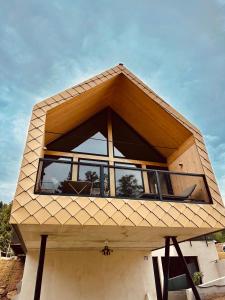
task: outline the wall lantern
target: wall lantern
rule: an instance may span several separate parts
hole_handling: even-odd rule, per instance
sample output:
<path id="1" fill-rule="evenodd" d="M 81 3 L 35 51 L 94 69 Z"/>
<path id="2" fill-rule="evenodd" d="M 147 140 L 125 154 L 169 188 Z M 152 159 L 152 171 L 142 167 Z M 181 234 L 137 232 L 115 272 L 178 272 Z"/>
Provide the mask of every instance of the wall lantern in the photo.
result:
<path id="1" fill-rule="evenodd" d="M 104 247 L 101 251 L 104 256 L 108 256 L 112 253 L 110 252 L 113 252 L 113 250 L 109 248 L 107 239 L 105 242 L 105 246 Z"/>

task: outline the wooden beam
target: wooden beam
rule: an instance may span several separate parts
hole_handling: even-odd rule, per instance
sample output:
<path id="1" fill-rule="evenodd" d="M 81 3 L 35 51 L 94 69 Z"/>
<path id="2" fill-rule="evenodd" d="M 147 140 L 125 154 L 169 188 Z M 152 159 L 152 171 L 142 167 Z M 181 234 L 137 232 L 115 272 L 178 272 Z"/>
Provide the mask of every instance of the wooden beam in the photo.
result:
<path id="1" fill-rule="evenodd" d="M 88 154 L 79 153 L 67 152 L 57 151 L 49 150 L 45 150 L 45 155 L 50 155 L 61 156 L 77 158 L 94 160 L 109 161 L 123 163 L 135 164 L 142 165 L 146 165 L 158 167 L 167 167 L 167 164 L 165 163 L 156 162 L 148 161 L 136 160 L 123 158 L 119 158 L 111 156 L 104 156 Z"/>
<path id="2" fill-rule="evenodd" d="M 42 282 L 43 270 L 44 266 L 45 254 L 47 238 L 49 236 L 45 235 L 41 235 L 41 242 L 39 255 L 39 259 L 37 272 L 36 281 L 34 297 L 34 300 L 40 300 L 41 290 Z"/>
<path id="3" fill-rule="evenodd" d="M 195 143 L 194 137 L 192 136 L 190 136 L 182 145 L 169 156 L 167 160 L 168 164 L 170 164 L 175 160 L 181 156 L 181 154 L 182 154 L 188 149 Z"/>
<path id="4" fill-rule="evenodd" d="M 165 237 L 165 262 L 164 275 L 164 279 L 163 296 L 163 300 L 168 300 L 168 287 L 169 275 L 170 259 L 170 237 L 166 236 L 168 237 Z"/>
<path id="5" fill-rule="evenodd" d="M 108 109 L 107 121 L 108 135 L 108 149 L 109 161 L 109 165 L 113 166 L 114 164 L 114 156 L 113 141 L 112 124 L 112 120 L 111 111 L 112 110 Z M 110 192 L 110 196 L 114 197 L 115 195 L 115 179 L 114 181 L 115 175 L 115 171 L 113 168 L 109 168 L 109 176 Z"/>
<path id="6" fill-rule="evenodd" d="M 188 268 L 184 257 L 177 241 L 176 237 L 172 236 L 174 237 L 171 237 L 172 240 L 175 248 L 179 257 L 181 260 L 185 269 L 185 272 L 188 280 L 190 284 L 196 300 L 201 300 L 200 296 L 196 287 L 194 283 L 193 282 L 191 275 Z"/>
<path id="7" fill-rule="evenodd" d="M 162 300 L 162 293 L 160 277 L 159 270 L 158 261 L 158 257 L 156 256 L 157 257 L 152 257 L 153 265 L 154 275 L 155 279 L 156 291 L 157 296 L 157 300 Z"/>
<path id="8" fill-rule="evenodd" d="M 142 164 L 141 167 L 141 168 L 146 170 L 147 171 L 143 171 L 142 174 L 143 176 L 144 190 L 146 194 L 149 194 L 150 192 L 149 186 L 148 173 L 147 174 L 148 169 L 146 169 L 146 165 Z"/>

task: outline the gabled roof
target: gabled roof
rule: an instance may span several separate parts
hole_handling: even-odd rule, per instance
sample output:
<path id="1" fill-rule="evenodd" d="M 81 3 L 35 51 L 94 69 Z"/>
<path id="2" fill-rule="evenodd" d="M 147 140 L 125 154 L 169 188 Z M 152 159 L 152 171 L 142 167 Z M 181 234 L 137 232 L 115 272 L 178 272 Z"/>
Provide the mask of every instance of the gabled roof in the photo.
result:
<path id="1" fill-rule="evenodd" d="M 83 121 L 95 113 L 92 111 L 90 112 L 88 108 L 88 103 L 90 94 L 97 93 L 96 102 L 102 92 L 107 98 L 113 90 L 109 88 L 119 77 L 127 79 L 148 97 L 148 99 L 154 101 L 156 107 L 160 108 L 169 115 L 181 125 L 193 134 L 200 157 L 204 172 L 205 172 L 208 184 L 211 190 L 211 193 L 214 199 L 223 206 L 219 190 L 210 162 L 201 132 L 197 128 L 153 91 L 122 64 L 120 64 L 99 74 L 81 83 L 63 91 L 38 103 L 34 107 L 29 132 L 32 139 L 41 140 L 39 146 L 43 147 L 43 139 L 42 137 L 44 130 L 48 132 L 45 135 L 45 143 L 55 139 L 55 133 L 58 129 L 56 124 L 61 120 L 65 122 L 61 108 L 61 104 L 64 104 L 64 108 L 72 112 L 73 104 L 77 103 L 77 109 L 81 104 L 83 99 L 86 99 L 82 102 L 86 105 L 83 113 L 76 114 L 76 119 L 74 118 L 72 123 L 68 125 L 68 130 L 76 125 Z M 101 109 L 100 105 L 95 107 L 97 111 Z M 106 98 L 104 105 L 105 107 L 107 104 Z M 121 109 L 121 103 L 120 101 L 118 104 Z M 108 87 L 108 93 L 104 94 Z M 35 142 L 36 150 L 36 153 L 38 148 Z M 53 125 L 53 135 L 51 133 Z M 29 147 L 29 142 L 26 146 Z"/>
<path id="2" fill-rule="evenodd" d="M 210 232 L 215 228 L 223 228 L 225 223 L 225 212 L 222 201 L 201 134 L 198 129 L 177 112 L 150 89 L 134 75 L 121 64 L 82 83 L 64 91 L 35 105 L 30 124 L 26 146 L 16 193 L 13 203 L 11 218 L 11 223 L 25 224 L 98 225 L 142 226 L 157 227 L 168 227 L 168 235 L 170 228 L 186 228 L 187 235 L 193 232 L 193 228 Z M 157 136 L 150 134 L 145 130 L 146 124 L 154 128 L 155 122 L 161 126 L 160 133 L 164 138 L 159 140 L 161 147 L 167 135 L 166 145 L 171 144 L 172 148 L 176 148 L 191 135 L 194 140 L 194 146 L 196 146 L 213 200 L 213 205 L 206 205 L 152 201 L 130 201 L 129 203 L 122 199 L 94 199 L 87 198 L 80 200 L 75 197 L 63 197 L 38 195 L 34 194 L 34 188 L 39 160 L 43 153 L 44 144 L 55 139 L 55 133 L 63 134 L 81 123 L 106 106 L 110 106 L 124 119 L 152 144 L 157 146 Z M 90 205 L 98 207 L 99 212 L 93 217 L 89 211 Z M 107 214 L 108 208 L 113 203 L 117 212 L 112 216 Z M 122 217 L 121 209 L 130 206 L 132 213 Z M 66 207 L 71 205 L 78 205 L 76 216 Z M 170 149 L 160 148 L 166 156 L 170 155 Z M 80 218 L 81 211 L 85 216 L 85 220 Z M 55 206 L 61 207 L 59 213 Z M 128 108 L 126 115 L 124 107 Z M 163 122 L 167 124 L 162 126 Z M 154 133 L 153 129 L 149 131 Z"/>
<path id="3" fill-rule="evenodd" d="M 162 154 L 167 157 L 191 136 L 193 131 L 199 132 L 195 127 L 165 102 L 135 76 L 121 64 L 94 77 L 78 85 L 64 91 L 36 105 L 38 107 L 42 109 L 48 106 L 45 130 L 45 143 L 47 144 L 64 134 L 88 119 L 101 110 L 109 106 L 121 116 L 121 117 Z"/>

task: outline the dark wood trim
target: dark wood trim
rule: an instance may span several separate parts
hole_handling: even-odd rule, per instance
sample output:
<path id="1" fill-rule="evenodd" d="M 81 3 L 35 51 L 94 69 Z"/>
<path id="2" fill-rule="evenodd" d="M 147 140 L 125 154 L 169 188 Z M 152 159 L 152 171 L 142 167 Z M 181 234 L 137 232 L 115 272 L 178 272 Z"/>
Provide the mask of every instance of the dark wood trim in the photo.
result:
<path id="1" fill-rule="evenodd" d="M 41 291 L 42 281 L 43 272 L 45 257 L 46 244 L 48 235 L 41 235 L 41 242 L 39 255 L 39 259 L 37 272 L 36 281 L 34 297 L 34 300 L 40 300 Z"/>
<path id="2" fill-rule="evenodd" d="M 159 176 L 158 171 L 155 171 L 155 175 L 157 188 L 158 192 L 159 200 L 162 201 L 163 201 L 163 198 L 161 188 Z"/>
<path id="3" fill-rule="evenodd" d="M 157 300 L 162 300 L 162 290 L 160 276 L 158 262 L 158 257 L 152 257 L 153 266 L 155 282 L 157 298 Z"/>
<path id="4" fill-rule="evenodd" d="M 163 295 L 163 300 L 168 300 L 168 290 L 169 276 L 170 258 L 170 237 L 166 236 L 168 237 L 165 237 L 165 267 L 163 271 L 164 271 L 164 278 Z"/>
<path id="5" fill-rule="evenodd" d="M 103 164 L 100 168 L 100 193 L 101 197 L 104 197 L 105 195 L 104 179 L 104 168 Z"/>
<path id="6" fill-rule="evenodd" d="M 210 190 L 207 182 L 206 175 L 203 175 L 203 180 L 206 190 L 207 193 L 209 198 L 209 203 L 212 204 L 213 204 L 213 202 Z"/>

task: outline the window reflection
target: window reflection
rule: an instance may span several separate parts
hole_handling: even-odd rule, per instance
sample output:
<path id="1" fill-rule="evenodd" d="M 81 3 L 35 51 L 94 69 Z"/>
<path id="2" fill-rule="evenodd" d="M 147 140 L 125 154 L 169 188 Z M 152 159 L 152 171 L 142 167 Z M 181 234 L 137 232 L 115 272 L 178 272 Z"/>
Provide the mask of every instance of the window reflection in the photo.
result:
<path id="1" fill-rule="evenodd" d="M 84 165 L 79 165 L 78 177 L 78 181 L 90 182 L 91 183 L 91 187 L 90 194 L 93 196 L 99 196 L 100 194 L 100 166 L 91 165 L 92 164 L 104 165 L 104 179 L 103 177 L 104 182 L 104 192 L 105 196 L 109 196 L 109 177 L 108 162 L 104 161 L 102 161 L 81 159 L 78 161 L 81 163 L 90 163 L 90 165 Z"/>
<path id="2" fill-rule="evenodd" d="M 107 138 L 108 133 L 107 128 L 107 112 L 108 111 L 104 110 L 93 117 L 68 133 L 59 138 L 47 145 L 47 149 L 51 150 L 62 151 L 66 152 L 69 151 L 82 153 L 102 155 L 108 155 Z"/>
<path id="3" fill-rule="evenodd" d="M 89 153 L 101 155 L 106 155 L 107 153 L 107 140 L 104 135 L 100 132 L 98 132 L 85 141 L 78 146 L 72 149 L 72 151 L 84 153 Z"/>
<path id="4" fill-rule="evenodd" d="M 139 170 L 119 169 L 115 168 L 116 189 L 116 196 L 123 197 L 139 197 L 144 191 L 142 172 Z M 128 167 L 129 168 L 137 168 L 140 166 L 130 164 L 116 163 L 115 162 L 115 166 L 119 166 L 124 168 Z"/>
<path id="5" fill-rule="evenodd" d="M 163 195 L 173 194 L 172 186 L 170 176 L 170 174 L 165 172 L 158 172 L 159 179 L 161 191 Z M 157 194 L 158 192 L 157 188 L 156 177 L 155 172 L 148 172 L 148 179 L 149 183 L 150 191 L 152 194 Z M 159 167 L 156 168 L 156 167 L 147 166 L 147 169 L 152 170 L 150 169 L 164 170 L 168 170 L 167 168 Z"/>
<path id="6" fill-rule="evenodd" d="M 69 180 L 71 180 L 72 174 L 72 165 L 67 163 L 62 163 L 47 161 L 43 161 L 43 166 L 41 174 L 41 178 L 39 187 L 43 193 L 55 194 L 59 194 L 63 193 L 63 185 L 64 181 Z M 72 162 L 71 158 L 52 156 L 45 156 L 45 158 L 53 159 L 55 160 L 69 162 L 67 161 Z"/>
<path id="7" fill-rule="evenodd" d="M 114 157 L 123 157 L 131 159 L 140 160 L 151 161 L 164 162 L 166 161 L 164 157 L 152 146 L 148 143 L 132 128 L 122 119 L 116 114 L 117 113 L 112 112 L 112 123 L 113 135 Z"/>

